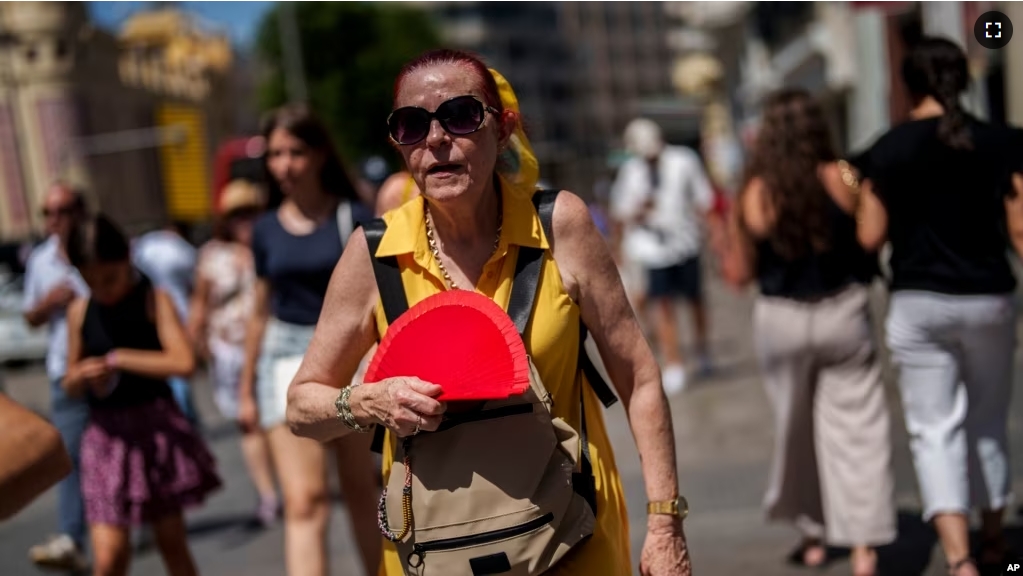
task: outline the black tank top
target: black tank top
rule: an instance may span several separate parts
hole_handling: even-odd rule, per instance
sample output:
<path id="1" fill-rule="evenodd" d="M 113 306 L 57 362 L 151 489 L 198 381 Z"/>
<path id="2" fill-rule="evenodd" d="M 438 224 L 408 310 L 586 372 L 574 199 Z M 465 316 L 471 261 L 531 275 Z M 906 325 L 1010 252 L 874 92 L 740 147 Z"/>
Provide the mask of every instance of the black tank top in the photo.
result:
<path id="1" fill-rule="evenodd" d="M 815 252 L 808 246 L 807 255 L 796 259 L 786 259 L 775 251 L 769 238 L 756 243 L 757 261 L 756 271 L 761 293 L 766 296 L 790 298 L 796 300 L 814 301 L 836 293 L 853 283 L 869 283 L 878 271 L 877 257 L 865 252 L 857 241 L 855 219 L 841 209 L 830 195 L 825 192 L 827 199 L 825 206 L 831 235 L 828 249 L 822 252 Z"/>
<path id="2" fill-rule="evenodd" d="M 83 357 L 100 357 L 117 348 L 158 351 L 162 349 L 155 322 L 151 317 L 153 290 L 150 280 L 139 273 L 139 279 L 126 297 L 112 306 L 103 306 L 91 298 L 88 303 L 82 328 Z M 158 398 L 172 398 L 171 391 L 165 380 L 151 378 L 127 372 L 119 372 L 117 386 L 111 394 L 103 398 L 89 395 L 89 405 L 99 407 L 124 407 L 148 403 Z"/>

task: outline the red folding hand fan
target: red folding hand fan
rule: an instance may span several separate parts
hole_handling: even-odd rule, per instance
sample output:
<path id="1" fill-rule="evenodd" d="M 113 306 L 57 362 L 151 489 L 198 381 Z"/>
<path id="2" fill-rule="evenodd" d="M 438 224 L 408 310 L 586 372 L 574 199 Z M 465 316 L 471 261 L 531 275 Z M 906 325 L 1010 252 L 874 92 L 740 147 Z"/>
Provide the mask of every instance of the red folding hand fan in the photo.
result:
<path id="1" fill-rule="evenodd" d="M 424 299 L 402 315 L 390 326 L 372 359 L 366 373 L 365 382 L 370 383 L 392 377 L 411 376 L 441 386 L 443 391 L 438 400 L 449 401 L 502 399 L 525 392 L 529 385 L 529 366 L 525 347 L 510 317 L 496 304 L 485 296 L 469 290 L 450 290 Z"/>

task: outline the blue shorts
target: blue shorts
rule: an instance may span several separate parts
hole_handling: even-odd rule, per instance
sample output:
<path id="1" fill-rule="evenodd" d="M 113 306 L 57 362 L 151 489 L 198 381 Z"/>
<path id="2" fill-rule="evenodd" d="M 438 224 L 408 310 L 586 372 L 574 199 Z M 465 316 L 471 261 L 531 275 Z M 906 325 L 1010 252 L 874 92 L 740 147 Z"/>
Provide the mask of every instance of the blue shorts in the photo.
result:
<path id="1" fill-rule="evenodd" d="M 678 264 L 664 268 L 649 269 L 647 297 L 651 299 L 655 299 L 681 297 L 692 302 L 700 302 L 702 298 L 702 285 L 701 262 L 699 256 L 695 256 Z"/>

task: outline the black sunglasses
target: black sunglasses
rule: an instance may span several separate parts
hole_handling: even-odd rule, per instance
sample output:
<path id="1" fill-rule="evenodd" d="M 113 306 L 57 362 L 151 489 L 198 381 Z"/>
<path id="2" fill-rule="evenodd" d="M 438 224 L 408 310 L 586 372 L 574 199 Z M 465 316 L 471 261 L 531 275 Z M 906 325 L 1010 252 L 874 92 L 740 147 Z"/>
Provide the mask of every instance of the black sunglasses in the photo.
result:
<path id="1" fill-rule="evenodd" d="M 41 212 L 42 212 L 43 217 L 48 218 L 50 217 L 71 216 L 75 214 L 76 210 L 74 206 L 65 206 L 55 209 L 43 208 Z"/>
<path id="2" fill-rule="evenodd" d="M 422 108 L 413 106 L 403 107 L 393 111 L 388 117 L 387 122 L 390 138 L 400 145 L 416 144 L 428 136 L 433 118 L 437 119 L 443 129 L 450 134 L 457 136 L 464 136 L 478 131 L 482 126 L 485 119 L 485 112 L 499 114 L 498 110 L 485 104 L 474 96 L 468 95 L 453 98 L 444 102 L 432 113 Z"/>

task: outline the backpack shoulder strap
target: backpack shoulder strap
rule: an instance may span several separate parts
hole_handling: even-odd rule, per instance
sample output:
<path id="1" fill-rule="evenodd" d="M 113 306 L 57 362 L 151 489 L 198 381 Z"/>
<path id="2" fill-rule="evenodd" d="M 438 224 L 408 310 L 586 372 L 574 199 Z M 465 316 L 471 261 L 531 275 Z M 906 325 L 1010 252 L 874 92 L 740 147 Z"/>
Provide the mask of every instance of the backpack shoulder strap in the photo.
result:
<path id="1" fill-rule="evenodd" d="M 409 308 L 396 256 L 377 258 L 376 253 L 386 229 L 386 224 L 382 219 L 378 218 L 361 225 L 365 232 L 370 256 L 378 289 L 389 326 Z M 374 435 L 371 445 L 371 451 L 382 454 L 386 428 L 377 426 L 374 431 Z"/>
<path id="2" fill-rule="evenodd" d="M 587 328 L 580 319 L 580 330 L 578 362 L 591 386 L 604 406 L 609 407 L 618 402 L 615 394 L 596 368 L 585 349 L 585 341 L 588 333 Z M 553 245 L 553 213 L 556 200 L 560 190 L 542 190 L 536 192 L 532 199 L 549 244 Z"/>
<path id="3" fill-rule="evenodd" d="M 507 312 L 513 321 L 520 336 L 525 336 L 534 305 L 540 278 L 544 251 L 538 248 L 528 247 L 519 247 L 514 278 Z"/>
<path id="4" fill-rule="evenodd" d="M 553 213 L 556 199 L 560 192 L 559 190 L 539 190 L 533 194 L 532 201 L 539 217 L 546 237 L 549 245 L 553 245 L 553 233 L 552 229 L 553 223 Z"/>
<path id="5" fill-rule="evenodd" d="M 366 237 L 370 256 L 378 289 L 385 314 L 389 325 L 398 319 L 409 307 L 396 256 L 379 257 L 375 255 L 386 230 L 386 224 L 382 219 L 378 218 L 362 224 Z"/>

